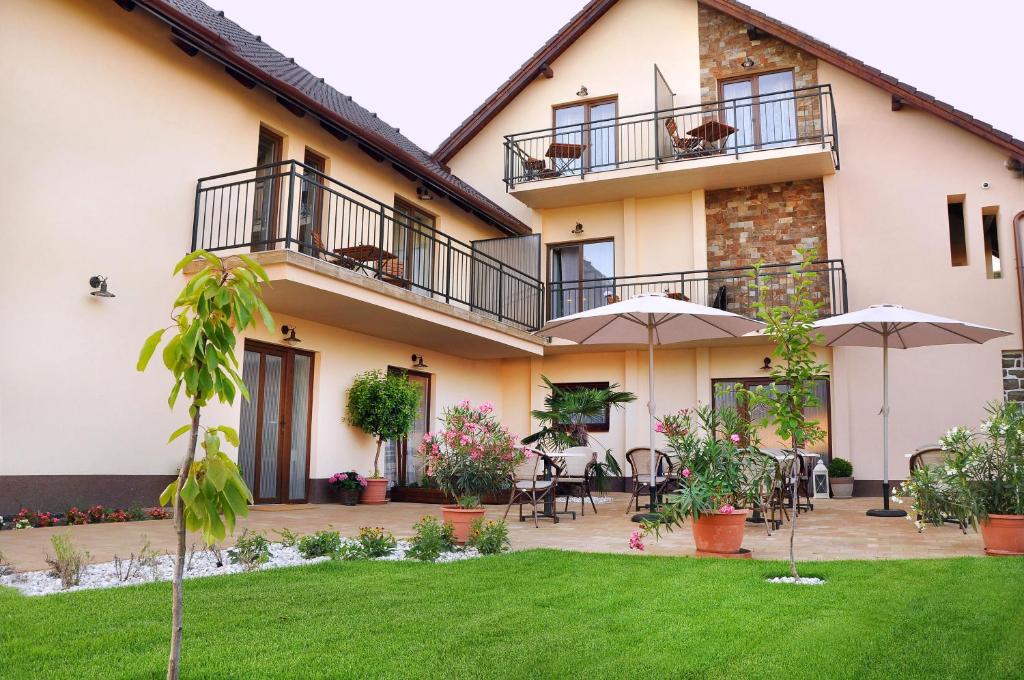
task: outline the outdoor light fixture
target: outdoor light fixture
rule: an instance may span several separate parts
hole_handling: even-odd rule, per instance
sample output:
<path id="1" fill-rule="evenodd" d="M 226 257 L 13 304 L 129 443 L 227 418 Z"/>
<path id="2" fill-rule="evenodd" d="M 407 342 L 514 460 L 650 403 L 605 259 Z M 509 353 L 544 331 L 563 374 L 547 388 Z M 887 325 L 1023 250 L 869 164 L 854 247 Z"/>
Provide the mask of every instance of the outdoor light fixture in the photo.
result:
<path id="1" fill-rule="evenodd" d="M 412 368 L 421 369 L 429 367 L 424 363 L 424 359 L 423 355 L 412 354 L 411 358 L 413 362 Z"/>
<path id="2" fill-rule="evenodd" d="M 748 56 L 741 62 L 741 66 L 748 69 L 754 66 L 755 64 L 754 60 Z"/>
<path id="3" fill-rule="evenodd" d="M 580 89 L 576 93 L 578 97 L 584 97 L 588 95 L 589 94 L 588 90 L 585 85 L 581 85 Z"/>
<path id="4" fill-rule="evenodd" d="M 94 289 L 90 294 L 95 297 L 110 298 L 117 297 L 113 293 L 108 290 L 106 277 L 98 275 L 94 275 L 89 280 L 89 285 Z"/>
<path id="5" fill-rule="evenodd" d="M 422 201 L 432 201 L 434 197 L 427 186 L 417 186 L 416 192 L 418 199 Z"/>
<path id="6" fill-rule="evenodd" d="M 813 497 L 816 499 L 829 499 L 829 477 L 828 470 L 820 457 L 817 463 L 813 469 L 812 473 L 813 477 Z"/>
<path id="7" fill-rule="evenodd" d="M 761 368 L 762 371 L 769 371 L 772 369 L 771 362 L 771 358 L 766 356 L 763 360 L 763 364 Z"/>
<path id="8" fill-rule="evenodd" d="M 571 232 L 572 235 L 578 236 L 583 234 L 584 230 L 583 226 L 581 222 L 577 222 Z"/>
<path id="9" fill-rule="evenodd" d="M 290 343 L 290 344 L 301 343 L 301 340 L 297 338 L 295 334 L 296 330 L 297 329 L 293 326 L 284 325 L 281 327 L 281 331 L 286 337 L 283 338 L 283 342 Z"/>

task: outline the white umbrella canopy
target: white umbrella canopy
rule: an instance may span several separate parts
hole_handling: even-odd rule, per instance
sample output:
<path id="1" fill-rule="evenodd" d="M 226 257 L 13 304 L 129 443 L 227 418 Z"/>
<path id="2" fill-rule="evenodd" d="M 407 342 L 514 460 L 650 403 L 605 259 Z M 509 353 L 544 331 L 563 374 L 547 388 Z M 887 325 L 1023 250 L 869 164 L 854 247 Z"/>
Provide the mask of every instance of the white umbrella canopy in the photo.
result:
<path id="1" fill-rule="evenodd" d="M 658 293 L 640 295 L 629 299 L 553 320 L 544 325 L 536 334 L 566 339 L 581 344 L 647 344 L 649 356 L 649 395 L 648 407 L 650 423 L 650 478 L 649 482 L 650 510 L 654 510 L 656 503 L 656 452 L 655 442 L 656 412 L 654 374 L 654 346 L 659 345 L 742 336 L 762 328 L 764 323 L 722 310 L 668 297 Z"/>
<path id="2" fill-rule="evenodd" d="M 888 351 L 890 347 L 899 349 L 954 344 L 979 344 L 1011 334 L 1006 331 L 916 311 L 892 304 L 879 304 L 860 310 L 820 320 L 814 326 L 823 337 L 819 343 L 828 346 L 848 346 L 881 347 L 883 351 L 883 404 L 881 412 L 883 418 L 883 508 L 869 510 L 868 515 L 885 517 L 906 515 L 906 511 L 889 509 L 888 440 L 889 402 L 888 397 Z"/>

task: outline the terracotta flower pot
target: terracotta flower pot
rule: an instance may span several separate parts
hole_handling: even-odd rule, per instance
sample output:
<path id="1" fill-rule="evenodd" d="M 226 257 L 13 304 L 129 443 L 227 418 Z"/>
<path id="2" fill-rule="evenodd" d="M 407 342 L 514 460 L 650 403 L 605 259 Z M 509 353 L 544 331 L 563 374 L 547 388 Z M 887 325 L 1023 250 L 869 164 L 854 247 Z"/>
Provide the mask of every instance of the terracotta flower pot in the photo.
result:
<path id="1" fill-rule="evenodd" d="M 366 504 L 383 504 L 387 502 L 386 495 L 388 484 L 388 480 L 383 478 L 368 478 L 366 487 L 362 491 L 361 503 Z"/>
<path id="2" fill-rule="evenodd" d="M 698 553 L 725 554 L 735 554 L 741 550 L 742 546 L 747 510 L 739 509 L 729 514 L 716 513 L 709 515 L 703 515 L 698 519 L 694 519 L 692 523 L 692 530 Z"/>
<path id="3" fill-rule="evenodd" d="M 1019 556 L 1024 555 L 1024 515 L 1012 515 L 990 514 L 986 520 L 979 522 L 986 554 L 998 556 Z"/>
<path id="4" fill-rule="evenodd" d="M 354 506 L 358 504 L 360 497 L 360 489 L 356 488 L 352 489 L 348 488 L 341 488 L 337 490 L 337 494 L 340 504 L 348 506 Z"/>
<path id="5" fill-rule="evenodd" d="M 852 498 L 854 485 L 854 477 L 834 477 L 829 480 L 833 498 Z"/>
<path id="6" fill-rule="evenodd" d="M 450 505 L 445 505 L 441 507 L 444 522 L 449 522 L 452 524 L 455 538 L 459 544 L 465 544 L 468 539 L 472 525 L 478 518 L 483 518 L 485 514 L 485 509 L 481 507 L 468 509 Z"/>

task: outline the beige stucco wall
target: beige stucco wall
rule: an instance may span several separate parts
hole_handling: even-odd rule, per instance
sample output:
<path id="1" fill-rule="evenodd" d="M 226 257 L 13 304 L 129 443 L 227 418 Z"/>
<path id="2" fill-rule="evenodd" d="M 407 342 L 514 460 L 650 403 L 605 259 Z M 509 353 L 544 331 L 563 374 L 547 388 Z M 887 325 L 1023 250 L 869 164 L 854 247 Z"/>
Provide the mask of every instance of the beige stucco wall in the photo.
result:
<path id="1" fill-rule="evenodd" d="M 159 363 L 142 375 L 133 369 L 138 350 L 147 333 L 168 323 L 170 304 L 184 280 L 169 276 L 173 265 L 189 248 L 195 186 L 199 177 L 253 166 L 260 122 L 285 135 L 285 158 L 301 158 L 307 145 L 328 158 L 328 173 L 387 204 L 398 194 L 415 201 L 415 185 L 356 149 L 355 142 L 339 142 L 307 118 L 298 119 L 259 90 L 248 91 L 205 57 L 190 58 L 168 41 L 169 31 L 141 11 L 123 12 L 114 2 L 18 1 L 0 3 L 0 62 L 9 65 L 0 77 L 4 103 L 0 115 L 6 133 L 4 174 L 0 186 L 0 224 L 5 240 L 0 286 L 6 293 L 2 308 L 8 324 L 0 360 L 0 474 L 160 474 L 172 472 L 181 450 L 163 445 L 168 433 L 186 420 L 182 408 L 171 414 L 165 403 L 169 380 Z M 317 375 L 324 388 L 317 396 L 315 475 L 344 464 L 367 468 L 364 441 L 339 423 L 341 391 L 353 373 L 392 362 L 405 366 L 415 345 L 390 346 L 387 342 L 297 320 L 306 347 L 318 351 Z M 501 367 L 420 349 L 439 372 L 437 405 L 463 398 L 502 400 Z M 438 228 L 465 240 L 500 235 L 442 199 L 424 206 L 438 215 Z M 107 275 L 116 298 L 104 300 L 89 296 L 88 278 L 95 274 Z M 238 425 L 238 406 L 210 409 L 211 421 Z"/>

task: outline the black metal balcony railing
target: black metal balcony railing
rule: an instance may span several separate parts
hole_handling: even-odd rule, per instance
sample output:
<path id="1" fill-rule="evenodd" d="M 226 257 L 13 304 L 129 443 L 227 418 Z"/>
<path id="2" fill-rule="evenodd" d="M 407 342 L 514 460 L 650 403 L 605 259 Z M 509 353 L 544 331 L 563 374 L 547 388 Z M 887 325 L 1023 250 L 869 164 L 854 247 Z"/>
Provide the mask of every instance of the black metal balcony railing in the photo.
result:
<path id="1" fill-rule="evenodd" d="M 734 155 L 786 147 L 818 145 L 831 151 L 835 168 L 839 167 L 837 126 L 831 87 L 827 84 L 750 97 L 737 98 L 538 130 L 505 136 L 504 179 L 508 190 L 521 183 L 568 176 L 584 178 L 587 174 L 725 155 Z"/>
<path id="2" fill-rule="evenodd" d="M 280 249 L 293 250 L 445 302 L 481 313 L 518 328 L 535 331 L 543 322 L 543 283 L 537 279 L 298 161 L 282 162 L 203 178 L 198 181 L 191 247 L 214 251 L 262 251 Z"/>
<path id="3" fill-rule="evenodd" d="M 625 276 L 574 281 L 547 282 L 547 312 L 550 319 L 588 310 L 645 293 L 658 293 L 748 316 L 756 315 L 755 303 L 760 299 L 770 306 L 788 305 L 795 290 L 794 270 L 797 264 L 766 264 L 761 267 L 760 282 L 766 290 L 760 292 L 752 276 L 754 267 L 723 268 L 660 274 Z M 812 296 L 820 303 L 822 317 L 845 313 L 847 309 L 846 277 L 843 260 L 821 260 L 812 265 Z"/>

